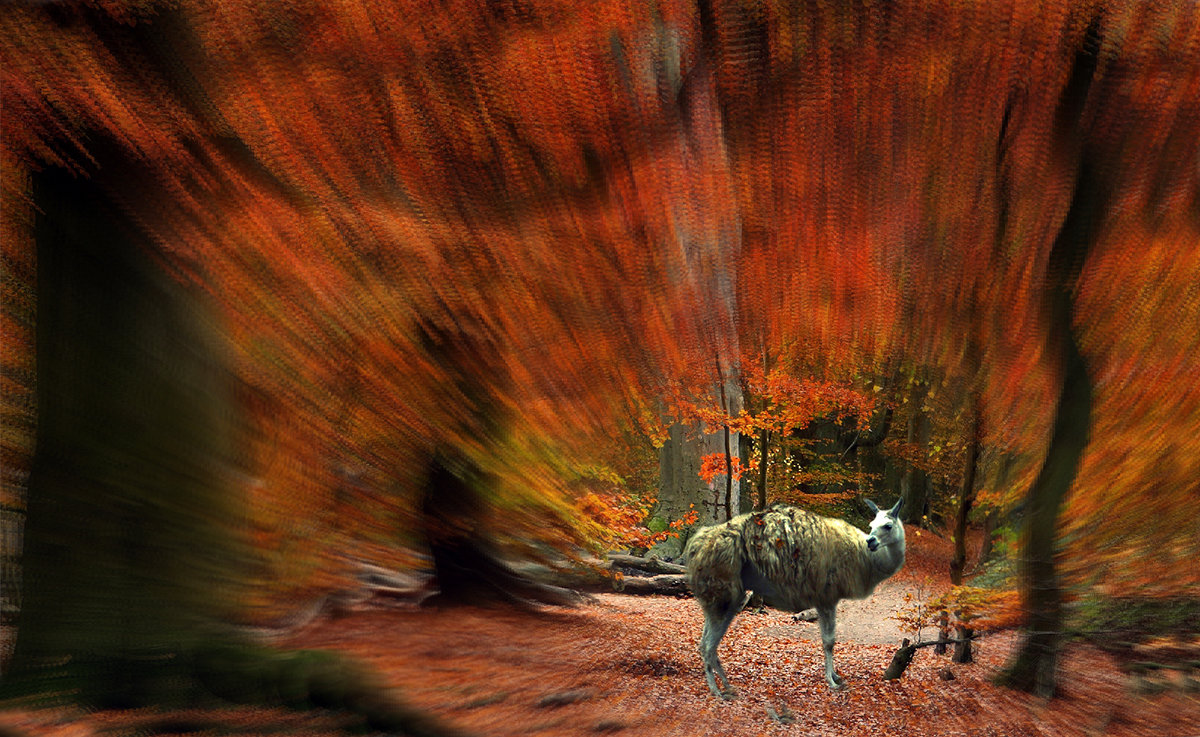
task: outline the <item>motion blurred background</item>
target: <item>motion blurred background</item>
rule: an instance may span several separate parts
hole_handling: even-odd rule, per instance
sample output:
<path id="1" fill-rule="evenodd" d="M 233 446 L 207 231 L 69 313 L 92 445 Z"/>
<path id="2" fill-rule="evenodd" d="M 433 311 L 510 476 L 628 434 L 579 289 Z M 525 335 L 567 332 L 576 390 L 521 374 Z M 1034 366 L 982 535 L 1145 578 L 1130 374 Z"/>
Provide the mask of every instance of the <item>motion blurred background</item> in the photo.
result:
<path id="1" fill-rule="evenodd" d="M 99 0 L 1 3 L 3 485 L 5 672 L 91 684 L 101 700 L 141 702 L 168 687 L 130 667 L 211 640 L 211 623 L 267 624 L 341 582 L 349 559 L 419 570 L 431 546 L 464 564 L 653 548 L 675 557 L 688 528 L 777 500 L 845 514 L 861 495 L 909 498 L 907 521 L 965 539 L 969 523 L 1000 564 L 990 584 L 1019 590 L 1032 634 L 1013 685 L 1052 690 L 1042 630 L 1064 631 L 1063 618 L 1145 606 L 1162 617 L 1195 617 L 1200 592 L 1200 118 L 1200 12 L 1193 3 L 863 0 L 851 3 L 714 0 L 216 1 Z"/>

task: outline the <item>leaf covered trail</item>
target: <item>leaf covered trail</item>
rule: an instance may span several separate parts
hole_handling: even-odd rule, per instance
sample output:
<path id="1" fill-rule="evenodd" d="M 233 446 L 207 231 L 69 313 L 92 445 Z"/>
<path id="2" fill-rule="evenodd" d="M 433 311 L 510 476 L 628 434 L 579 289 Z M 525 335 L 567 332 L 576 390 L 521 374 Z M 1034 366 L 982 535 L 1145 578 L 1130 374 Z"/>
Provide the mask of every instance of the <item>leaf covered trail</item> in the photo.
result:
<path id="1" fill-rule="evenodd" d="M 694 600 L 605 594 L 583 608 L 532 613 L 471 607 L 449 610 L 373 609 L 318 623 L 297 634 L 283 646 L 333 649 L 354 655 L 376 668 L 398 697 L 451 725 L 478 736 L 594 737 L 599 734 L 650 736 L 857 735 L 1028 737 L 1092 737 L 1096 735 L 1187 737 L 1200 736 L 1200 696 L 1179 690 L 1153 695 L 1137 695 L 1111 656 L 1081 645 L 1068 646 L 1062 657 L 1062 696 L 1050 703 L 991 685 L 989 679 L 1017 642 L 1014 634 L 991 636 L 976 643 L 977 664 L 954 665 L 928 648 L 920 650 L 902 680 L 886 682 L 880 679 L 903 633 L 888 614 L 904 606 L 904 594 L 937 595 L 925 580 L 943 571 L 949 554 L 947 541 L 925 534 L 911 540 L 907 567 L 866 602 L 843 602 L 839 609 L 837 664 L 851 687 L 835 694 L 824 686 L 820 641 L 815 623 L 793 621 L 791 615 L 772 611 L 740 614 L 718 651 L 740 698 L 722 703 L 709 694 L 695 647 L 703 620 Z M 164 716 L 137 712 L 0 714 L 0 730 L 57 737 L 197 732 L 169 725 L 213 721 L 222 726 L 202 733 L 232 735 L 279 733 L 308 737 L 337 734 L 337 719 L 328 714 L 245 707 L 197 716 L 182 713 Z M 939 672 L 951 667 L 955 680 L 943 681 Z"/>
<path id="2" fill-rule="evenodd" d="M 1200 735 L 1200 699 L 1186 693 L 1134 696 L 1112 659 L 1092 649 L 1072 647 L 1063 655 L 1064 696 L 1047 705 L 1034 698 L 992 686 L 987 678 L 1002 664 L 1016 638 L 1005 634 L 976 643 L 978 664 L 952 667 L 956 679 L 946 682 L 938 676 L 950 659 L 921 650 L 901 682 L 879 680 L 896 646 L 840 641 L 836 659 L 851 688 L 834 694 L 824 685 L 816 624 L 792 622 L 790 615 L 772 613 L 740 615 L 720 649 L 723 662 L 741 696 L 725 704 L 708 694 L 695 645 L 702 621 L 694 601 L 610 595 L 582 611 L 533 615 L 478 609 L 443 612 L 375 612 L 322 626 L 305 636 L 305 645 L 349 651 L 378 667 L 409 701 L 469 730 L 485 735 L 592 735 L 606 732 L 648 735 L 868 734 L 1037 736 L 1112 735 Z M 771 718 L 768 709 L 795 719 L 786 726 Z"/>
<path id="3" fill-rule="evenodd" d="M 1062 657 L 1063 696 L 1048 704 L 1030 696 L 995 687 L 988 681 L 1016 643 L 1015 634 L 1002 634 L 976 642 L 976 665 L 954 665 L 928 648 L 919 652 L 902 680 L 886 682 L 880 679 L 903 633 L 887 615 L 904 606 L 904 594 L 926 588 L 924 576 L 940 571 L 949 553 L 946 541 L 928 535 L 915 539 L 909 567 L 865 602 L 844 602 L 839 608 L 837 664 L 851 688 L 835 694 L 824 685 L 819 634 L 815 623 L 793 622 L 791 615 L 772 611 L 739 615 L 719 651 L 740 698 L 720 703 L 706 689 L 696 645 L 703 619 L 694 600 L 605 594 L 584 609 L 533 614 L 472 608 L 446 611 L 376 611 L 321 625 L 303 634 L 295 644 L 348 651 L 372 663 L 412 702 L 465 729 L 484 735 L 747 735 L 770 734 L 817 735 L 874 734 L 1060 737 L 1104 735 L 1200 736 L 1200 697 L 1179 691 L 1149 696 L 1136 695 L 1112 658 L 1092 648 L 1070 645 Z M 956 678 L 944 682 L 939 673 L 949 666 Z"/>

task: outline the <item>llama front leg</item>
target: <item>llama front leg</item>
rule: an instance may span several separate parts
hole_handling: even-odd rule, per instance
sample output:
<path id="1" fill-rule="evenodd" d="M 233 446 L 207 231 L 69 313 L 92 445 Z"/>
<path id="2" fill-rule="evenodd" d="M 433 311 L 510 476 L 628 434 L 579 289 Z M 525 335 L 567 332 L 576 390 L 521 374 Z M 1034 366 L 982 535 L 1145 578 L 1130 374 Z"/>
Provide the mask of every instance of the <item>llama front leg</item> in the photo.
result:
<path id="1" fill-rule="evenodd" d="M 827 683 L 832 690 L 839 690 L 845 687 L 845 681 L 837 672 L 834 664 L 833 653 L 836 637 L 836 605 L 828 607 L 817 607 L 819 628 L 822 641 L 824 656 L 825 675 Z"/>

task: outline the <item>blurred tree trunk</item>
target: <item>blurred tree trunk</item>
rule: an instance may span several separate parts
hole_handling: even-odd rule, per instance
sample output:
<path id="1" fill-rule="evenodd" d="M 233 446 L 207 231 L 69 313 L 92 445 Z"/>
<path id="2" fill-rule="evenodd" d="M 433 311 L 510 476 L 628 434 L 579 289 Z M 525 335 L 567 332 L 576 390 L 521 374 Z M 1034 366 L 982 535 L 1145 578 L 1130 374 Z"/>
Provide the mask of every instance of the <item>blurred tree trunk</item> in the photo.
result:
<path id="1" fill-rule="evenodd" d="M 23 603 L 9 684 L 16 681 L 43 693 L 76 690 L 83 701 L 112 705 L 144 703 L 168 697 L 185 651 L 232 605 L 237 566 L 234 517 L 223 486 L 230 479 L 231 396 L 219 345 L 203 311 L 157 267 L 142 248 L 144 239 L 95 181 L 53 168 L 35 176 L 37 271 L 37 384 L 39 415 L 25 530 Z M 106 163 L 122 176 L 133 176 L 118 157 Z"/>
<path id="2" fill-rule="evenodd" d="M 434 564 L 438 591 L 422 601 L 423 607 L 502 604 L 534 609 L 539 603 L 573 607 L 584 600 L 576 592 L 538 581 L 516 571 L 503 560 L 491 542 L 485 521 L 487 505 L 479 490 L 479 485 L 486 482 L 486 476 L 468 460 L 450 451 L 438 451 L 431 463 L 421 506 L 423 528 Z"/>
<path id="3" fill-rule="evenodd" d="M 444 400 L 457 406 L 454 420 L 449 419 L 428 466 L 420 506 L 421 524 L 434 564 L 438 590 L 422 602 L 426 606 L 488 605 L 498 603 L 532 608 L 541 603 L 572 606 L 583 601 L 575 592 L 540 582 L 514 570 L 501 557 L 491 538 L 488 503 L 484 492 L 493 480 L 462 446 L 464 437 L 470 437 L 487 452 L 496 452 L 506 421 L 498 392 L 509 378 L 503 363 L 495 358 L 498 353 L 488 341 L 486 328 L 466 314 L 458 314 L 452 327 L 427 320 L 417 326 L 429 358 L 445 372 Z"/>
<path id="4" fill-rule="evenodd" d="M 1097 64 L 1096 52 L 1101 46 L 1099 18 L 1094 20 L 1079 49 L 1057 113 L 1056 134 L 1060 152 L 1076 173 L 1071 205 L 1051 249 L 1042 308 L 1046 333 L 1045 354 L 1059 364 L 1059 392 L 1050 441 L 1042 467 L 1028 494 L 1025 513 L 1022 582 L 1029 617 L 1021 647 L 997 679 L 997 683 L 1050 698 L 1056 690 L 1057 655 L 1063 634 L 1062 596 L 1055 561 L 1057 521 L 1062 502 L 1074 479 L 1089 436 L 1093 398 L 1092 381 L 1073 321 L 1075 282 L 1098 231 L 1111 192 L 1084 142 L 1086 129 L 1082 118 Z"/>

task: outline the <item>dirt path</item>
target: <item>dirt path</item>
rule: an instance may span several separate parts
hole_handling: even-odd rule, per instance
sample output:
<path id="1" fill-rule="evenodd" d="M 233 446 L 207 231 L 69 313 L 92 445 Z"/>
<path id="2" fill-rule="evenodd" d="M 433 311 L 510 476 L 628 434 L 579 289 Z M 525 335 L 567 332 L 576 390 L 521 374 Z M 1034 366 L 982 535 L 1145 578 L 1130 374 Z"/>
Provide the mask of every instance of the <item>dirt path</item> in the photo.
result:
<path id="1" fill-rule="evenodd" d="M 869 645 L 896 645 L 905 637 L 914 638 L 914 634 L 902 626 L 900 622 L 892 618 L 894 614 L 907 606 L 905 595 L 913 591 L 912 585 L 907 581 L 888 580 L 880 584 L 872 596 L 864 600 L 848 600 L 840 602 L 837 611 L 837 628 L 838 642 L 844 644 L 853 643 Z M 783 639 L 803 638 L 817 640 L 819 636 L 816 622 L 790 621 L 781 626 L 768 628 L 762 634 L 777 636 Z M 921 632 L 923 639 L 936 638 L 936 629 L 927 628 Z"/>

